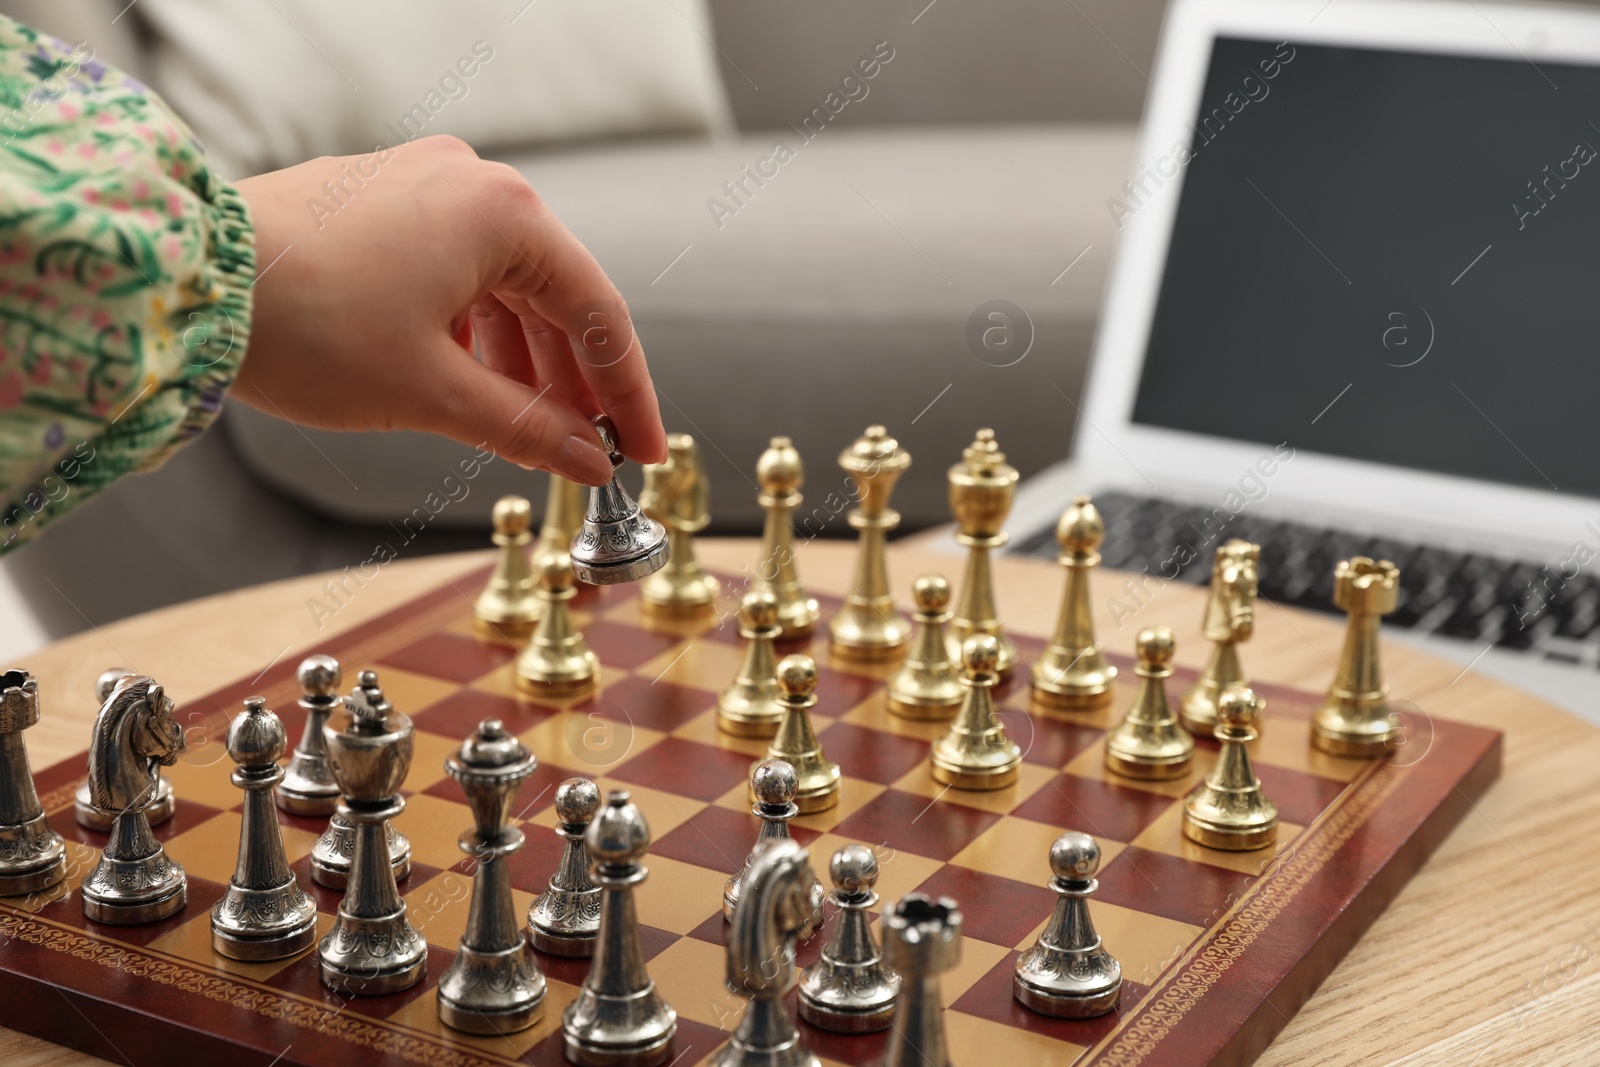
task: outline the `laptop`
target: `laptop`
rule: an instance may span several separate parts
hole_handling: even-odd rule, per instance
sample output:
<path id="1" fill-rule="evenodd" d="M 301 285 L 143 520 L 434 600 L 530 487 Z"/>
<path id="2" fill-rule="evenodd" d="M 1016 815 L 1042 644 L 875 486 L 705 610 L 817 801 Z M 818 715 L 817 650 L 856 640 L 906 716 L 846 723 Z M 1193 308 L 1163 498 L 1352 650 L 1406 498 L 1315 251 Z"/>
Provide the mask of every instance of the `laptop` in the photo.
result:
<path id="1" fill-rule="evenodd" d="M 1233 536 L 1262 544 L 1261 595 L 1275 601 L 1329 612 L 1334 562 L 1358 554 L 1391 559 L 1402 568 L 1403 597 L 1386 628 L 1592 716 L 1600 700 L 1600 379 L 1600 11 L 1575 7 L 1384 0 L 1176 0 L 1163 30 L 1133 176 L 1106 205 L 1121 232 L 1069 463 L 1026 485 L 1012 522 L 1013 551 L 1054 556 L 1054 515 L 1072 492 L 1091 492 L 1107 521 L 1104 565 L 1133 573 L 1123 587 L 1100 586 L 1131 647 L 1140 602 L 1167 581 L 1207 582 L 1216 545 Z"/>

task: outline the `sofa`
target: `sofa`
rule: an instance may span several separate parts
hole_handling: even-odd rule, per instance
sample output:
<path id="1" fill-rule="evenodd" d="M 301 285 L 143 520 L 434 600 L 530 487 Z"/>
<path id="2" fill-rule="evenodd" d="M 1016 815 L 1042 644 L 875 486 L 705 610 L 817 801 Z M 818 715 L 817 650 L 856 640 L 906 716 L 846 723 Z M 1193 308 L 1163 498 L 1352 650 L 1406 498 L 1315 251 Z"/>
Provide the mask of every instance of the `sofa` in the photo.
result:
<path id="1" fill-rule="evenodd" d="M 770 435 L 788 434 L 803 452 L 812 499 L 849 491 L 835 457 L 869 423 L 885 424 L 915 458 L 893 499 L 909 531 L 948 519 L 944 473 L 979 426 L 993 426 L 1010 461 L 1026 475 L 1066 456 L 1116 230 L 1106 204 L 1126 180 L 1164 3 L 1159 0 L 943 0 L 864 4 L 850 0 L 709 0 L 709 44 L 725 98 L 730 127 L 705 133 L 570 137 L 531 144 L 475 144 L 481 153 L 516 165 L 608 271 L 628 301 L 652 366 L 667 427 L 699 438 L 712 482 L 713 533 L 753 533 L 761 522 L 752 467 Z M 121 483 L 3 562 L 44 629 L 53 636 L 196 596 L 366 559 L 379 532 L 413 511 L 468 449 L 419 434 L 345 434 L 301 429 L 230 403 L 215 429 L 159 470 Z M 161 91 L 162 24 L 125 0 L 0 0 L 0 10 L 68 39 L 93 39 L 99 57 L 139 73 Z M 497 495 L 520 492 L 542 508 L 546 476 L 491 462 L 464 498 L 437 514 L 407 554 L 484 546 L 489 509 Z M 842 513 L 823 534 L 849 535 Z M 287 74 L 315 56 L 284 57 Z M 242 28 L 230 48 L 253 47 Z"/>

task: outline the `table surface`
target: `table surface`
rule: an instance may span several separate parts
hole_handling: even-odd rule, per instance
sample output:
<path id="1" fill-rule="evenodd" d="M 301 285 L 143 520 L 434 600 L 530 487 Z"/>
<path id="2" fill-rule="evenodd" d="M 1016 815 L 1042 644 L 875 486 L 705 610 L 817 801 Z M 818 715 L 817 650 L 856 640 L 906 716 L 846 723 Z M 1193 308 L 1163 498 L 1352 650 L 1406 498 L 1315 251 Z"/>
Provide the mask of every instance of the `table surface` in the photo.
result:
<path id="1" fill-rule="evenodd" d="M 1600 730 L 1518 691 L 1396 642 L 1386 643 L 1383 662 L 1392 695 L 1439 716 L 1505 730 L 1504 774 L 1256 1063 L 1264 1067 L 1362 1064 L 1575 1067 L 1600 1063 L 1600 1033 L 1592 1023 L 1600 982 Z M 310 609 L 314 599 L 328 603 L 324 575 L 292 579 L 190 602 L 73 636 L 36 653 L 29 662 L 44 695 L 45 717 L 26 735 L 33 764 L 42 768 L 83 748 L 94 711 L 88 696 L 100 671 L 117 663 L 159 678 L 180 703 L 283 660 L 316 652 L 323 640 L 485 564 L 487 554 L 473 553 L 392 562 L 331 615 Z M 1344 636 L 1340 620 L 1263 603 L 1244 659 L 1253 677 L 1315 690 L 1330 677 Z M 1095 612 L 1103 645 L 1130 654 L 1138 628 L 1163 623 L 1175 630 L 1178 663 L 1200 668 L 1208 652 L 1199 627 L 1204 591 L 1178 582 L 1156 589 L 1119 629 L 1109 611 L 1123 577 L 1110 571 L 1097 578 Z M 994 563 L 1001 614 L 1029 631 L 1049 632 L 1060 582 L 1048 562 L 1003 557 Z M 932 569 L 954 576 L 961 563 L 941 539 L 924 536 L 892 546 L 889 566 L 904 600 L 912 576 Z M 816 591 L 844 594 L 854 546 L 815 541 L 799 549 L 801 574 Z M 0 1027 L 0 1062 L 15 1067 L 85 1065 L 100 1060 Z M 710 538 L 700 543 L 701 559 L 715 569 L 736 574 L 755 557 L 755 541 Z M 460 585 L 469 602 L 479 591 Z"/>

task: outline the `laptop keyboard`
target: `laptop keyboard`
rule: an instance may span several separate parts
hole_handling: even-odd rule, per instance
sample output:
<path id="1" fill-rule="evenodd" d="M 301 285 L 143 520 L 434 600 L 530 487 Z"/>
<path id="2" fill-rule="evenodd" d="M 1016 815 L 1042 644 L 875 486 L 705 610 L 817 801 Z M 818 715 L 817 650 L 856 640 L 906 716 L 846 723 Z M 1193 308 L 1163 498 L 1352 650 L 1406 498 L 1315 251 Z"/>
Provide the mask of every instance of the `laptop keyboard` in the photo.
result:
<path id="1" fill-rule="evenodd" d="M 1202 507 L 1108 490 L 1094 498 L 1106 525 L 1103 566 L 1201 585 L 1208 583 L 1216 546 L 1231 536 L 1261 545 L 1259 595 L 1276 602 L 1336 614 L 1332 601 L 1333 569 L 1338 560 L 1358 555 L 1391 560 L 1402 570 L 1399 606 L 1384 624 L 1534 652 L 1558 660 L 1600 666 L 1600 583 L 1583 572 L 1561 585 L 1554 564 L 1550 568 L 1387 538 L 1364 537 L 1337 530 L 1240 513 L 1221 529 L 1212 513 Z M 1058 551 L 1052 526 L 1018 540 L 1012 552 L 1053 559 Z M 1100 597 L 1121 597 L 1130 609 L 1137 606 L 1126 591 L 1101 586 Z M 1540 582 L 1548 583 L 1554 592 L 1543 592 Z"/>

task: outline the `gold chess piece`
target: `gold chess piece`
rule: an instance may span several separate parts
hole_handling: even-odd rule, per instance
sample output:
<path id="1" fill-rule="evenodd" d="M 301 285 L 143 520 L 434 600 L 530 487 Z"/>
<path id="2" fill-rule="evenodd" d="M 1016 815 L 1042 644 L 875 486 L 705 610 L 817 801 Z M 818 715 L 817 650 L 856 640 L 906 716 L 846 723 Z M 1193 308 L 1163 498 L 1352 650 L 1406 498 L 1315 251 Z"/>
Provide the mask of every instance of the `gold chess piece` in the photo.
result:
<path id="1" fill-rule="evenodd" d="M 961 681 L 966 690 L 960 709 L 949 731 L 933 745 L 930 754 L 930 770 L 935 781 L 955 789 L 988 791 L 1004 788 L 1016 782 L 1021 759 L 1021 748 L 1010 739 L 996 713 L 992 691 L 998 683 L 999 641 L 991 634 L 977 634 L 967 639 L 962 648 L 963 675 Z"/>
<path id="2" fill-rule="evenodd" d="M 693 614 L 708 610 L 715 601 L 721 584 L 706 571 L 695 556 L 693 537 L 710 523 L 709 486 L 701 453 L 692 435 L 677 433 L 668 436 L 669 454 L 665 463 L 644 465 L 644 486 L 639 499 L 641 510 L 667 528 L 669 558 L 664 567 L 646 578 L 641 589 L 642 604 L 649 610 L 670 615 Z"/>
<path id="3" fill-rule="evenodd" d="M 1079 495 L 1060 518 L 1055 534 L 1061 550 L 1057 560 L 1066 573 L 1060 612 L 1052 640 L 1031 671 L 1034 699 L 1047 707 L 1073 711 L 1090 711 L 1110 703 L 1116 669 L 1108 664 L 1096 640 L 1092 616 L 1089 577 L 1102 558 L 1097 550 L 1104 538 L 1104 523 L 1088 495 Z"/>
<path id="4" fill-rule="evenodd" d="M 574 625 L 567 602 L 576 595 L 574 570 L 569 556 L 565 551 L 541 548 L 534 556 L 533 567 L 538 583 L 538 596 L 542 605 L 540 619 L 527 646 L 518 657 L 516 664 L 516 685 L 525 693 L 550 696 L 575 695 L 593 686 L 598 676 L 598 659 Z"/>
<path id="5" fill-rule="evenodd" d="M 531 504 L 522 496 L 508 495 L 497 500 L 492 513 L 493 541 L 499 550 L 494 572 L 474 606 L 475 628 L 483 637 L 508 639 L 525 637 L 531 632 L 539 617 L 540 604 L 535 592 L 536 583 L 529 557 L 529 546 L 533 539 L 531 532 Z"/>
<path id="6" fill-rule="evenodd" d="M 1338 666 L 1324 702 L 1313 716 L 1311 741 L 1315 748 L 1335 756 L 1365 758 L 1382 756 L 1397 742 L 1400 724 L 1388 705 L 1388 692 L 1380 668 L 1379 619 L 1396 610 L 1400 571 L 1393 563 L 1358 556 L 1338 563 L 1335 570 L 1334 603 L 1348 614 L 1346 635 Z"/>
<path id="7" fill-rule="evenodd" d="M 1219 759 L 1209 775 L 1184 799 L 1183 832 L 1186 837 L 1204 846 L 1229 851 L 1247 851 L 1266 847 L 1276 842 L 1278 821 L 1277 807 L 1264 796 L 1259 779 L 1254 774 L 1247 746 L 1258 736 L 1264 703 L 1249 687 L 1233 686 L 1224 691 L 1218 703 L 1219 720 L 1214 735 L 1220 744 Z"/>
<path id="8" fill-rule="evenodd" d="M 958 664 L 952 654 L 948 631 L 952 615 L 948 607 L 951 594 L 949 583 L 941 574 L 927 574 L 918 578 L 913 586 L 914 611 L 912 635 L 906 660 L 887 685 L 887 704 L 890 712 L 904 718 L 921 721 L 947 721 L 954 716 L 962 701 L 963 692 Z"/>
<path id="9" fill-rule="evenodd" d="M 839 802 L 841 772 L 839 767 L 825 756 L 810 719 L 810 709 L 817 704 L 818 669 L 810 656 L 796 654 L 787 656 L 777 665 L 777 678 L 784 714 L 776 735 L 767 750 L 766 758 L 782 760 L 794 767 L 797 777 L 795 800 L 800 814 L 810 814 L 833 807 Z"/>
<path id="10" fill-rule="evenodd" d="M 1183 777 L 1188 773 L 1194 752 L 1194 742 L 1171 709 L 1166 692 L 1166 679 L 1171 676 L 1175 643 L 1170 627 L 1158 626 L 1141 631 L 1137 638 L 1137 664 L 1135 671 L 1140 680 L 1137 696 L 1120 725 L 1107 736 L 1104 748 L 1105 765 L 1109 770 L 1126 777 L 1148 780 L 1169 780 Z"/>
<path id="11" fill-rule="evenodd" d="M 550 548 L 566 552 L 581 526 L 585 510 L 585 495 L 587 487 L 552 472 L 549 483 L 545 509 L 538 539 L 539 548 Z"/>
<path id="12" fill-rule="evenodd" d="M 896 481 L 911 464 L 911 457 L 881 425 L 873 425 L 839 456 L 839 464 L 853 480 L 860 505 L 849 513 L 849 524 L 860 532 L 857 562 L 849 596 L 830 626 L 833 651 L 846 658 L 872 660 L 892 658 L 905 646 L 909 629 L 905 619 L 896 612 L 889 584 L 886 560 L 886 537 L 900 522 L 900 514 L 887 506 Z"/>
<path id="13" fill-rule="evenodd" d="M 1217 701 L 1222 691 L 1231 685 L 1249 685 L 1249 680 L 1240 662 L 1237 646 L 1252 635 L 1259 569 L 1260 546 L 1234 537 L 1218 547 L 1214 560 L 1209 593 L 1203 618 L 1203 636 L 1214 643 L 1211 654 L 1196 683 L 1182 698 L 1180 717 L 1184 726 L 1196 736 L 1210 737 L 1217 720 Z"/>
<path id="14" fill-rule="evenodd" d="M 758 498 L 766 513 L 761 555 L 753 585 L 766 585 L 775 593 L 778 603 L 778 619 L 783 639 L 797 639 L 811 636 L 821 612 L 816 599 L 808 596 L 799 577 L 792 532 L 792 513 L 803 500 L 800 490 L 804 479 L 801 457 L 788 436 L 773 437 L 757 462 L 756 474 L 761 489 Z"/>
<path id="15" fill-rule="evenodd" d="M 741 737 L 772 738 L 777 732 L 785 711 L 777 680 L 777 661 L 774 644 L 781 630 L 778 620 L 779 607 L 777 597 L 769 588 L 758 588 L 746 594 L 742 603 L 739 618 L 740 633 L 746 644 L 743 658 L 735 679 L 720 695 L 717 706 L 717 723 L 722 732 Z"/>
<path id="16" fill-rule="evenodd" d="M 987 633 L 997 638 L 1000 649 L 998 671 L 1003 678 L 1009 676 L 1017 661 L 1016 646 L 1004 633 L 995 603 L 990 555 L 1009 540 L 1002 528 L 1010 511 L 1020 473 L 1006 462 L 991 429 L 979 429 L 974 442 L 963 451 L 963 461 L 948 469 L 949 499 L 957 526 L 956 541 L 969 549 L 961 592 L 952 622 L 953 655 L 959 655 L 960 643 L 975 633 Z"/>

